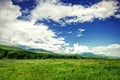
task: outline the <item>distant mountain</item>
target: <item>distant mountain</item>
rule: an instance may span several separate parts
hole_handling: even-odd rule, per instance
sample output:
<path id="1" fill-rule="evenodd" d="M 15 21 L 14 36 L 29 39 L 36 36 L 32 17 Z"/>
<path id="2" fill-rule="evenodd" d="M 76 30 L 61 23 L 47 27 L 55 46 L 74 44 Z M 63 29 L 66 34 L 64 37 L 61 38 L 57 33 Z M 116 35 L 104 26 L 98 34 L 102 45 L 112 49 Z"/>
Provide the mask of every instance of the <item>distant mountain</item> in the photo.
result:
<path id="1" fill-rule="evenodd" d="M 96 56 L 102 56 L 102 57 L 106 55 L 100 54 L 96 54 L 89 52 L 85 52 L 79 55 L 83 56 L 87 56 L 91 57 Z"/>
<path id="2" fill-rule="evenodd" d="M 42 52 L 51 53 L 55 53 L 53 52 L 42 49 L 34 49 L 30 48 L 32 49 L 27 49 L 27 50 L 35 52 Z"/>
<path id="3" fill-rule="evenodd" d="M 49 53 L 53 53 L 53 52 L 42 49 L 37 49 L 25 46 L 17 46 L 20 48 L 34 52 L 44 52 Z"/>
<path id="4" fill-rule="evenodd" d="M 22 46 L 22 48 L 20 48 L 13 46 L 4 45 L 0 45 L 0 59 L 83 59 L 83 57 L 82 56 L 78 56 L 70 54 L 69 55 L 67 54 L 61 54 L 55 53 L 51 54 L 52 52 L 41 49 L 29 49 L 24 47 L 24 50 Z"/>

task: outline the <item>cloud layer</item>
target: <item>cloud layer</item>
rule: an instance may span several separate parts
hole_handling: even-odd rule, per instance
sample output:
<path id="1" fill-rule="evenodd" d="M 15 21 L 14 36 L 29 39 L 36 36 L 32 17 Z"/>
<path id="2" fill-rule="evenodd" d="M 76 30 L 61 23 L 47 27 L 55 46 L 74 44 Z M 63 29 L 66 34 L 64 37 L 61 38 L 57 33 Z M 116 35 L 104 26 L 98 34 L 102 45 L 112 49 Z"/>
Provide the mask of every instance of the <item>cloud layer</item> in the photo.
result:
<path id="1" fill-rule="evenodd" d="M 117 17 L 115 14 L 117 11 L 118 13 L 119 5 L 118 7 L 118 2 L 115 0 L 104 0 L 91 6 L 87 7 L 86 7 L 82 5 L 75 5 L 67 4 L 63 3 L 58 0 L 49 0 L 51 1 L 43 0 L 38 0 L 38 4 L 36 8 L 31 12 L 33 16 L 33 17 L 35 20 L 38 19 L 42 20 L 43 19 L 51 19 L 56 22 L 60 23 L 64 23 L 61 19 L 65 19 L 65 23 L 77 22 L 83 23 L 84 22 L 89 22 L 96 18 L 99 19 L 99 20 L 108 18 L 112 16 L 116 16 Z"/>
<path id="2" fill-rule="evenodd" d="M 103 54 L 111 56 L 120 56 L 120 44 L 110 44 L 112 45 L 104 46 L 100 46 L 92 48 L 91 51 L 95 52 L 93 53 Z"/>
<path id="3" fill-rule="evenodd" d="M 107 56 L 120 56 L 120 44 L 112 44 L 105 46 L 101 46 L 93 47 L 91 48 L 85 45 L 81 45 L 77 43 L 75 44 L 71 47 L 66 47 L 66 49 L 64 50 L 66 53 L 70 53 L 79 54 L 85 52 L 91 52 L 97 54 L 103 54 Z"/>

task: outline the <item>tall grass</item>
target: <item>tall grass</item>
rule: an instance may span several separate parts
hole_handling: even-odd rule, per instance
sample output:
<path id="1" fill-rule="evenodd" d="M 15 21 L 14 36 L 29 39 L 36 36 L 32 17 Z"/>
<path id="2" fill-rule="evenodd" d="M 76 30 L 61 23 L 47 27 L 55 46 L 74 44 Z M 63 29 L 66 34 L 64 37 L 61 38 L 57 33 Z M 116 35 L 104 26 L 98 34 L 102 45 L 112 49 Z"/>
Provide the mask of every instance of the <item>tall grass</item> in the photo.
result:
<path id="1" fill-rule="evenodd" d="M 0 80 L 120 80 L 120 60 L 118 59 L 84 59 L 78 59 L 74 60 L 70 59 L 62 60 L 64 59 L 47 59 L 43 60 L 0 60 Z"/>

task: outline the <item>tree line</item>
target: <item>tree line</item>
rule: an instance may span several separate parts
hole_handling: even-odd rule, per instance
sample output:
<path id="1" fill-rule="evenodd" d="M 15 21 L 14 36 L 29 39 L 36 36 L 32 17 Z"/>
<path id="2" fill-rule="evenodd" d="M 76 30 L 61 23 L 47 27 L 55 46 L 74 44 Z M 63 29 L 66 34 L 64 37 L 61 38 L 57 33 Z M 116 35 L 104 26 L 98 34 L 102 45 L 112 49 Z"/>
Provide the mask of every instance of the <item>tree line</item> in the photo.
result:
<path id="1" fill-rule="evenodd" d="M 79 59 L 84 57 L 81 56 L 68 54 L 64 54 L 50 53 L 41 53 L 43 52 L 38 53 L 25 50 L 7 50 L 0 48 L 0 59 L 6 58 L 11 59 Z"/>

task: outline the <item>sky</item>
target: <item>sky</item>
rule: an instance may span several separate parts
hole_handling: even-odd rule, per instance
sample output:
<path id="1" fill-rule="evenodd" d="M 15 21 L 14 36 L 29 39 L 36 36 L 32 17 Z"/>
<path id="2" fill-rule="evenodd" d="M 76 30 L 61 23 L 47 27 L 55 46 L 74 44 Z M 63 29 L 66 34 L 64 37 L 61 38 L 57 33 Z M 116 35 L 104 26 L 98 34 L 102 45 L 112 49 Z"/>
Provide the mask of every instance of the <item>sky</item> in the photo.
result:
<path id="1" fill-rule="evenodd" d="M 67 53 L 76 54 L 80 54 L 84 52 L 91 52 L 97 54 L 101 54 L 111 56 L 120 56 L 120 1 L 118 0 L 0 0 L 0 44 L 4 44 L 11 45 L 28 48 L 39 49 L 44 49 L 46 50 L 64 54 L 69 54 Z"/>

